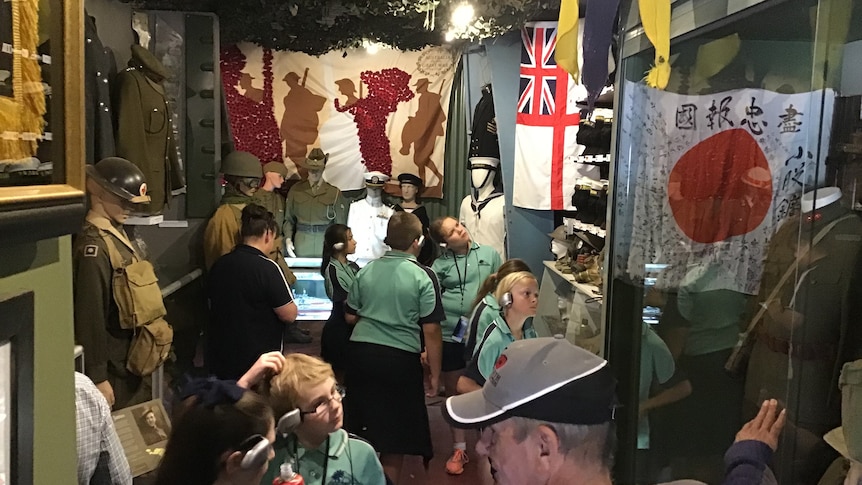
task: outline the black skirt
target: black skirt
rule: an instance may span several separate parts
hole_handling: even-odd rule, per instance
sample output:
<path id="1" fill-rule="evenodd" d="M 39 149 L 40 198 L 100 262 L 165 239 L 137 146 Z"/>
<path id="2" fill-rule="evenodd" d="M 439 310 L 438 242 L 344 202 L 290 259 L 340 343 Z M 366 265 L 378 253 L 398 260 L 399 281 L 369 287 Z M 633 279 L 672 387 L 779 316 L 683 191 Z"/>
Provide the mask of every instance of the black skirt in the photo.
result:
<path id="1" fill-rule="evenodd" d="M 350 341 L 346 379 L 347 395 L 345 399 L 345 428 L 370 442 L 377 452 L 423 456 L 427 462 L 433 455 L 427 410 L 424 397 L 423 373 L 419 355 L 387 346 Z"/>
<path id="2" fill-rule="evenodd" d="M 321 357 L 332 366 L 334 371 L 338 373 L 345 371 L 347 367 L 347 356 L 349 340 L 352 333 L 353 327 L 345 322 L 345 314 L 343 302 L 333 302 L 333 309 L 329 318 L 324 325 L 321 337 Z"/>

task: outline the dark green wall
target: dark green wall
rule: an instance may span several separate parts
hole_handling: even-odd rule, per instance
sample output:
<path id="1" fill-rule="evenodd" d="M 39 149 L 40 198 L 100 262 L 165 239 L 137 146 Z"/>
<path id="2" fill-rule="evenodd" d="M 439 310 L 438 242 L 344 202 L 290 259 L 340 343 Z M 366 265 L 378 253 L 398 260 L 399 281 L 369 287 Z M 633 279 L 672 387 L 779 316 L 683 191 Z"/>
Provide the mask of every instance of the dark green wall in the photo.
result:
<path id="1" fill-rule="evenodd" d="M 73 362 L 73 324 L 72 301 L 71 236 L 15 246 L 0 247 L 0 295 L 35 291 L 34 410 L 34 448 L 33 453 L 34 485 L 47 485 L 76 482 L 76 449 Z"/>

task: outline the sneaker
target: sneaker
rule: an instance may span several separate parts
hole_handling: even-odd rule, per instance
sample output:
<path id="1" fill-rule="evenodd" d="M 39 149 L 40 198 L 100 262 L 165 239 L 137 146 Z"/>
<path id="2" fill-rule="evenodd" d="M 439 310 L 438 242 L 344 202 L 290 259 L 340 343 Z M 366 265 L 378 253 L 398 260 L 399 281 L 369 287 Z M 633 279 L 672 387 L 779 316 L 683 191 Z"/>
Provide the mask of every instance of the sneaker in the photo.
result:
<path id="1" fill-rule="evenodd" d="M 284 334 L 284 338 L 285 342 L 290 343 L 306 344 L 312 342 L 312 337 L 301 332 L 300 328 L 295 324 L 291 324 L 286 327 Z"/>
<path id="2" fill-rule="evenodd" d="M 465 464 L 469 462 L 468 456 L 465 450 L 455 449 L 451 457 L 446 461 L 446 470 L 448 474 L 455 475 L 459 475 L 463 473 Z"/>

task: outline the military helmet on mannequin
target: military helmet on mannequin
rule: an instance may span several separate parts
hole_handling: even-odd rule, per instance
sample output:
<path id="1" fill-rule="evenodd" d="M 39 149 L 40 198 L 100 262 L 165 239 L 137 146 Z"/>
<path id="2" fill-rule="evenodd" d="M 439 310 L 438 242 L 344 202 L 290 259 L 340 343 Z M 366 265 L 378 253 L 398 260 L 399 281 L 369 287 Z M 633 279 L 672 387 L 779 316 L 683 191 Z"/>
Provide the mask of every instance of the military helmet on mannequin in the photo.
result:
<path id="1" fill-rule="evenodd" d="M 250 153 L 242 151 L 234 151 L 225 156 L 222 162 L 222 167 L 221 172 L 225 175 L 244 178 L 257 178 L 259 179 L 263 177 L 263 171 L 259 158 Z"/>
<path id="2" fill-rule="evenodd" d="M 151 199 L 147 194 L 147 187 L 145 177 L 141 169 L 131 162 L 123 158 L 117 157 L 108 157 L 98 162 L 94 165 L 87 165 L 86 170 L 88 176 L 104 189 L 126 201 L 137 204 L 142 203 L 149 203 Z"/>

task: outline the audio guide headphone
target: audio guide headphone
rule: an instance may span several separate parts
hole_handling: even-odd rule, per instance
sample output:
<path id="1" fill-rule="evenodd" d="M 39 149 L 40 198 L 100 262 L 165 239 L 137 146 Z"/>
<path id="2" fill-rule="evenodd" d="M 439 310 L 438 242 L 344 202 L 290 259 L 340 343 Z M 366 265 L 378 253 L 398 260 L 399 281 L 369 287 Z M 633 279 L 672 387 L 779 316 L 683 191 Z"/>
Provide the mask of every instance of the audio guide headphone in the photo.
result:
<path id="1" fill-rule="evenodd" d="M 500 303 L 501 307 L 506 308 L 510 307 L 513 303 L 513 298 L 511 292 L 507 292 L 502 295 Z"/>
<path id="2" fill-rule="evenodd" d="M 342 242 L 337 242 L 339 243 L 336 243 L 332 246 L 334 250 L 339 251 L 337 250 L 342 250 L 345 246 L 346 245 Z"/>
<path id="3" fill-rule="evenodd" d="M 268 459 L 269 451 L 271 448 L 271 443 L 263 435 L 256 434 L 251 436 L 241 443 L 237 451 L 242 451 L 246 450 L 240 465 L 242 469 L 254 469 L 262 467 Z"/>
<path id="4" fill-rule="evenodd" d="M 418 240 L 418 243 L 419 247 L 422 247 L 424 243 L 425 239 L 425 237 L 424 235 L 420 235 L 417 240 Z"/>

